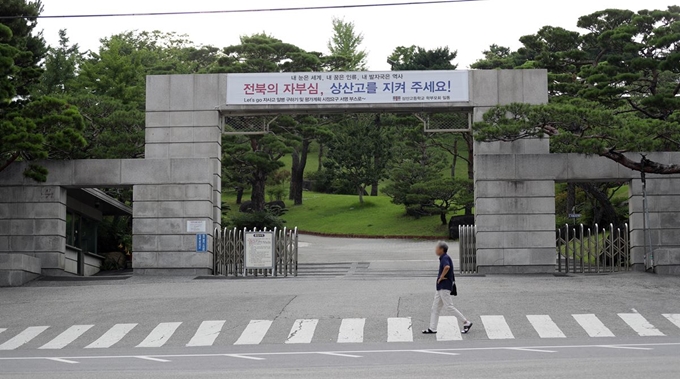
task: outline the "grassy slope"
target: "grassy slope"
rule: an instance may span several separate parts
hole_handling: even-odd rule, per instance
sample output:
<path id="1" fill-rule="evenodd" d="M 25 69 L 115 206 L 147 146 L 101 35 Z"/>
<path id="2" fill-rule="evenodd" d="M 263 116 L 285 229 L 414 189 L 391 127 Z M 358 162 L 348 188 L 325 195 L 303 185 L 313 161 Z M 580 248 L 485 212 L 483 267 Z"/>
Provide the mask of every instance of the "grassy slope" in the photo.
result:
<path id="1" fill-rule="evenodd" d="M 375 197 L 366 197 L 363 205 L 359 204 L 358 196 L 352 195 L 334 195 L 308 192 L 304 192 L 303 205 L 299 206 L 293 206 L 291 201 L 285 201 L 290 211 L 283 217 L 287 222 L 288 227 L 297 227 L 301 230 L 320 233 L 377 236 L 447 236 L 447 228 L 440 223 L 438 215 L 416 219 L 404 215 L 404 206 L 392 204 L 389 197 L 383 195 Z M 318 145 L 313 144 L 309 154 L 305 173 L 309 174 L 318 170 Z M 235 204 L 235 194 L 226 188 L 222 199 L 231 206 L 231 213 L 237 212 L 238 208 Z M 459 159 L 456 169 L 456 177 L 467 177 L 467 167 L 466 162 Z M 292 159 L 289 154 L 280 160 L 285 164 L 284 169 L 290 170 Z M 442 171 L 442 177 L 450 175 L 450 166 Z M 243 200 L 248 200 L 250 196 L 247 192 Z M 384 181 L 381 184 L 382 188 L 388 182 Z"/>

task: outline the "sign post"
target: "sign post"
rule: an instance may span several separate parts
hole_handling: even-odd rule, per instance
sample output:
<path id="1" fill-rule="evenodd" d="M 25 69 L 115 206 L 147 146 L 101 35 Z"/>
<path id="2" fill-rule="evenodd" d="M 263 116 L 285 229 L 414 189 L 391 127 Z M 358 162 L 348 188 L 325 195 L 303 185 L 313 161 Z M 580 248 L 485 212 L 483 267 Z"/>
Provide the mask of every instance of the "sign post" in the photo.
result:
<path id="1" fill-rule="evenodd" d="M 264 232 L 249 232 L 245 233 L 245 254 L 244 275 L 245 277 L 247 269 L 271 269 L 273 272 L 275 268 L 275 237 L 273 232 L 268 231 Z"/>

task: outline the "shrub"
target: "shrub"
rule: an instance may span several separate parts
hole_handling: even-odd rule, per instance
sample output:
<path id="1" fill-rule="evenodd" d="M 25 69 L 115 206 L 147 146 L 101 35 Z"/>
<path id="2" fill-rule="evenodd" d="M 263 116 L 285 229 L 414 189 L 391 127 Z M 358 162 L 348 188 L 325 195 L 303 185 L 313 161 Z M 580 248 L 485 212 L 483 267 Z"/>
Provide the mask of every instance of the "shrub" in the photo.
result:
<path id="1" fill-rule="evenodd" d="M 223 221 L 224 225 L 230 228 L 245 229 L 250 230 L 275 229 L 273 228 L 283 229 L 285 221 L 279 217 L 268 212 L 254 212 L 252 213 L 239 213 Z"/>

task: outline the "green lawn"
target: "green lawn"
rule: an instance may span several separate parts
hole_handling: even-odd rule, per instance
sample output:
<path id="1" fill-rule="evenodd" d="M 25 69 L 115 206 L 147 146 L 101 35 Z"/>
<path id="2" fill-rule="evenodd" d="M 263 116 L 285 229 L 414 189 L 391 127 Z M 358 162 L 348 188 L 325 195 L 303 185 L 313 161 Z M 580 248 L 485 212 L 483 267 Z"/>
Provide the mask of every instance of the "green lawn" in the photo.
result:
<path id="1" fill-rule="evenodd" d="M 405 215 L 403 206 L 392 204 L 388 196 L 366 197 L 363 205 L 359 203 L 358 196 L 348 195 L 334 195 L 308 192 L 304 192 L 303 205 L 294 207 L 290 201 L 286 201 L 289 211 L 283 216 L 288 227 L 293 227 L 297 226 L 299 230 L 311 232 L 345 235 L 388 236 L 447 237 L 447 228 L 439 223 L 439 216 L 432 216 L 415 219 Z M 238 211 L 238 207 L 234 205 L 235 199 L 232 194 L 225 194 L 222 199 L 231 205 L 232 212 Z"/>

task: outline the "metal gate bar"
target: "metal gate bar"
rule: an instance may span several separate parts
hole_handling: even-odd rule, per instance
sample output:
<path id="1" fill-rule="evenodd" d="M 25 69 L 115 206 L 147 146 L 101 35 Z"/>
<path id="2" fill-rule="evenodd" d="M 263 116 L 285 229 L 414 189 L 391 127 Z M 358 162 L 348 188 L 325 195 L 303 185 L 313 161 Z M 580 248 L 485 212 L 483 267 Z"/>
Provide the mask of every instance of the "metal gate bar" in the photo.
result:
<path id="1" fill-rule="evenodd" d="M 461 273 L 477 273 L 476 254 L 476 227 L 473 225 L 465 225 L 463 226 L 459 226 L 459 252 L 460 262 L 459 264 Z"/>
<path id="2" fill-rule="evenodd" d="M 592 229 L 581 224 L 577 226 L 571 226 L 567 224 L 556 231 L 557 261 L 557 271 L 561 273 L 597 273 L 627 271 L 631 270 L 629 232 L 628 224 L 615 228 L 613 224 L 601 228 L 596 223 Z"/>
<path id="3" fill-rule="evenodd" d="M 290 275 L 297 276 L 298 264 L 298 233 L 297 228 L 291 229 L 273 230 L 275 237 L 275 246 L 274 269 L 254 269 L 244 270 L 245 262 L 245 234 L 257 230 L 248 231 L 244 229 L 225 229 L 215 228 L 213 238 L 214 266 L 213 271 L 214 275 L 231 276 L 277 276 L 281 275 L 285 277 Z"/>

